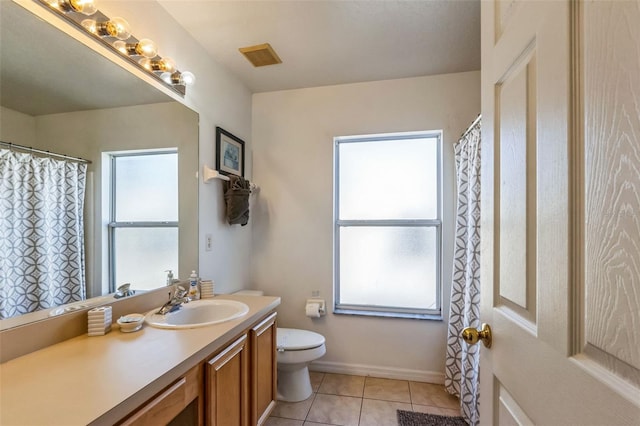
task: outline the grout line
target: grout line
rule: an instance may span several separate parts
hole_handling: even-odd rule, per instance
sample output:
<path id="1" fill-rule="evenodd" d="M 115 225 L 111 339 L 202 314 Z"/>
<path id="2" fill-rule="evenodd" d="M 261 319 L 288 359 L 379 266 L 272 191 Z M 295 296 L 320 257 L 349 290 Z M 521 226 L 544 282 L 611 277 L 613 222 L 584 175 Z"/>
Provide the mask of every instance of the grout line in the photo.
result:
<path id="1" fill-rule="evenodd" d="M 358 426 L 361 423 L 363 414 L 364 404 L 364 399 L 383 401 L 393 403 L 398 403 L 409 404 L 411 407 L 411 411 L 414 411 L 414 405 L 429 406 L 440 410 L 443 409 L 450 409 L 450 407 L 442 407 L 438 405 L 424 404 L 415 404 L 411 387 L 410 380 L 405 380 L 387 379 L 390 380 L 406 382 L 409 389 L 410 402 L 389 400 L 390 399 L 365 398 L 364 394 L 367 380 L 370 376 L 353 376 L 358 377 L 364 377 L 364 383 L 361 397 L 347 395 L 331 394 L 319 393 L 320 389 L 328 373 L 322 373 L 322 376 L 320 380 L 316 391 L 312 395 L 312 400 L 306 413 L 304 420 L 302 420 L 303 424 L 306 422 L 311 422 L 309 415 L 314 404 L 318 394 L 329 395 L 340 397 L 356 398 L 360 399 L 360 408 L 358 416 Z M 444 390 L 444 386 L 439 385 Z M 371 379 L 375 379 L 373 376 Z M 365 424 L 360 426 L 366 426 Z"/>

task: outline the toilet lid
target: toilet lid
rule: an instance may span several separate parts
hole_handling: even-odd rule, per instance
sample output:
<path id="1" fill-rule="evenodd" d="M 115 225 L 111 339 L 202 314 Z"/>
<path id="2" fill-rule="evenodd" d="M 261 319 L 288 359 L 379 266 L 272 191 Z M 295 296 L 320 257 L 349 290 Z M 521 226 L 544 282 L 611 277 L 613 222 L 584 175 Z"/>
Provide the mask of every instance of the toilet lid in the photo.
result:
<path id="1" fill-rule="evenodd" d="M 320 346 L 325 343 L 325 338 L 320 334 L 306 330 L 283 328 L 277 328 L 277 346 L 279 349 L 290 350 L 302 350 L 315 348 Z"/>

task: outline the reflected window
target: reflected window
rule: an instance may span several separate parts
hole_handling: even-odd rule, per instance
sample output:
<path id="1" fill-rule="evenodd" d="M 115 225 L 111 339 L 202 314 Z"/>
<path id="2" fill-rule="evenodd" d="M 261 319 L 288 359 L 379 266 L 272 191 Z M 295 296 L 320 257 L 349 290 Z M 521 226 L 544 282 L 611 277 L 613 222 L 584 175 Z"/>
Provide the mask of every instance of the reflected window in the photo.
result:
<path id="1" fill-rule="evenodd" d="M 335 138 L 335 213 L 334 217 L 335 293 L 336 313 L 423 318 L 432 318 L 441 316 L 441 131 L 342 137 Z"/>
<path id="2" fill-rule="evenodd" d="M 137 290 L 147 290 L 157 288 L 166 282 L 166 270 L 172 270 L 178 277 L 178 154 L 176 150 L 164 151 L 118 153 L 110 155 L 111 177 L 109 236 L 109 275 L 111 292 L 124 283 L 131 283 L 131 288 Z"/>

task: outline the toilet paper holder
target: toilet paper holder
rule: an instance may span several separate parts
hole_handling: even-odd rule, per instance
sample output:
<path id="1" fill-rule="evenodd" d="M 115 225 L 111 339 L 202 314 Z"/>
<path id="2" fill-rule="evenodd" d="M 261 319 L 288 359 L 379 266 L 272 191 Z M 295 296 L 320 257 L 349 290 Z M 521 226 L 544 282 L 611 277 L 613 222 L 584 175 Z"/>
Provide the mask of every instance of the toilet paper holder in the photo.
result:
<path id="1" fill-rule="evenodd" d="M 306 300 L 306 306 L 308 306 L 312 304 L 316 304 L 320 306 L 318 310 L 321 316 L 325 315 L 326 313 L 326 303 L 324 299 L 318 298 L 311 298 Z"/>

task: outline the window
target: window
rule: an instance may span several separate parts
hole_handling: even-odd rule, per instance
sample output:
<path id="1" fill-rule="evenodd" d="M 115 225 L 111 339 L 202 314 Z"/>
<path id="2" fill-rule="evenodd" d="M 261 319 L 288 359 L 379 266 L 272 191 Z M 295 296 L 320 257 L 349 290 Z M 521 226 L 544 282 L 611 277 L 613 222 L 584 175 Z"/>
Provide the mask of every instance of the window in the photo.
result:
<path id="1" fill-rule="evenodd" d="M 441 131 L 345 137 L 335 138 L 335 209 L 334 218 L 335 312 L 340 313 L 417 318 L 440 318 L 441 312 Z"/>
<path id="2" fill-rule="evenodd" d="M 110 220 L 108 225 L 109 239 L 109 275 L 111 292 L 124 283 L 131 283 L 133 289 L 140 290 L 157 288 L 159 284 L 164 284 L 166 280 L 166 270 L 173 270 L 175 276 L 178 276 L 178 156 L 176 150 L 168 151 L 161 151 L 118 153 L 110 155 L 111 170 L 110 177 L 111 190 L 110 199 Z"/>

